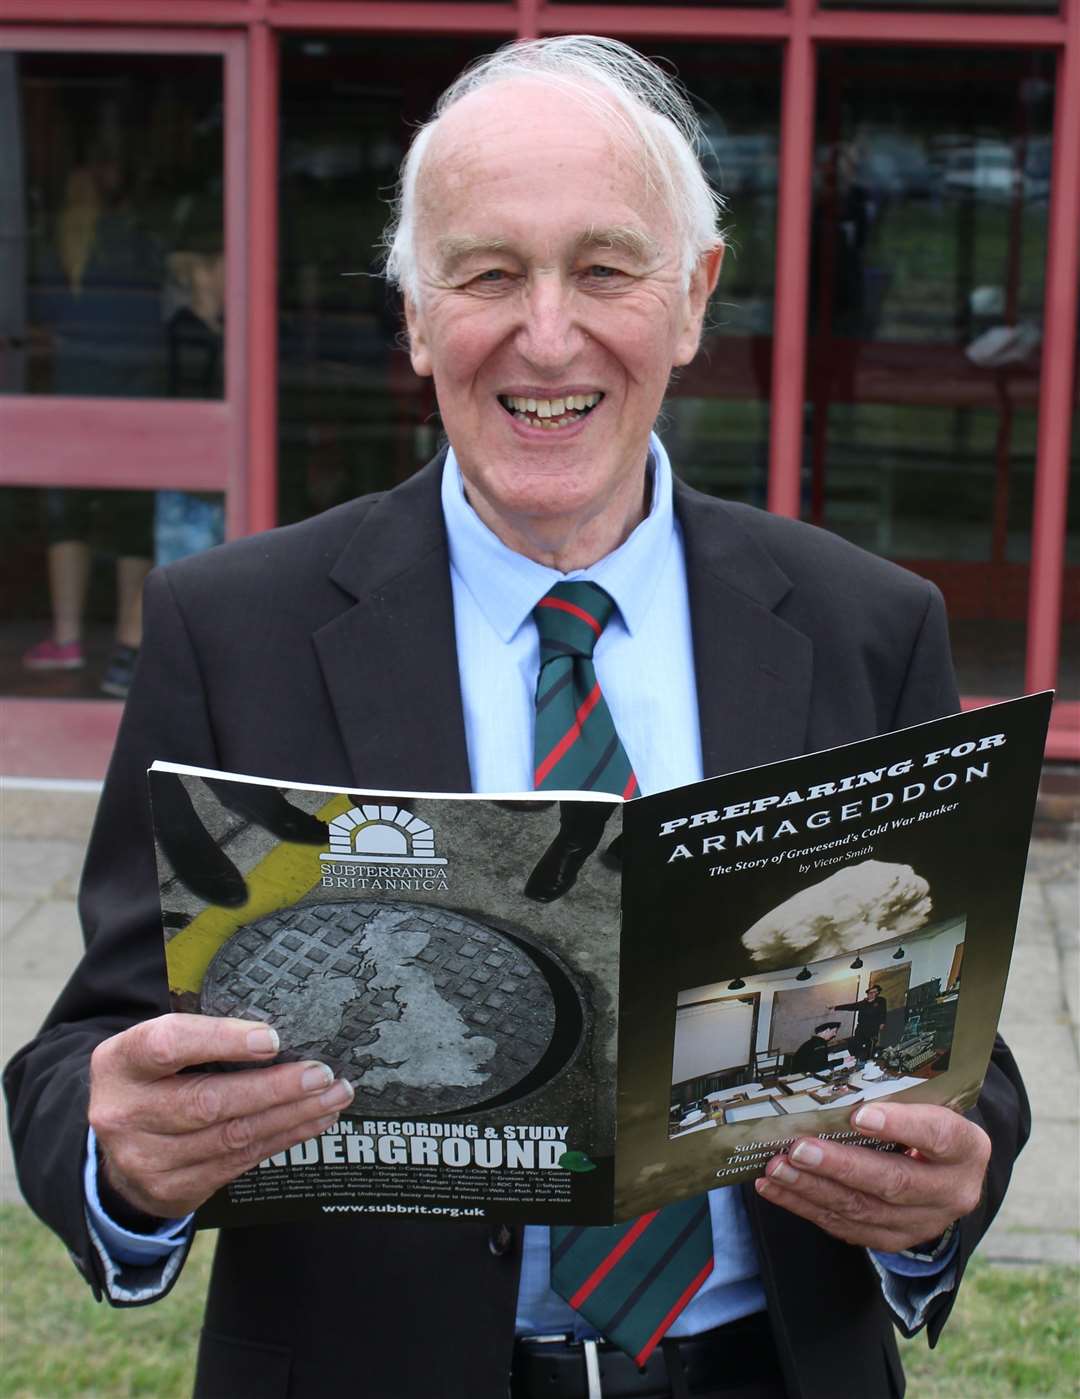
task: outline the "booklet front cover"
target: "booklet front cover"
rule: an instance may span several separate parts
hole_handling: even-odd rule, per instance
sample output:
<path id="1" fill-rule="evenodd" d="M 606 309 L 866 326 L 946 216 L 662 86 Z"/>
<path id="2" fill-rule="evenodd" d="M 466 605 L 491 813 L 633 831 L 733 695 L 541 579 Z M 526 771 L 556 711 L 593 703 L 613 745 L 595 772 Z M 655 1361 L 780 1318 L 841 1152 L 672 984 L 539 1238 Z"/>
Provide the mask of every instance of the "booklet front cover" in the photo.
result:
<path id="1" fill-rule="evenodd" d="M 283 1059 L 320 1059 L 353 1084 L 356 1096 L 331 1131 L 260 1163 L 206 1203 L 196 1222 L 205 1227 L 360 1211 L 546 1223 L 607 1223 L 761 1172 L 770 1155 L 800 1132 L 849 1136 L 852 1105 L 883 1095 L 967 1107 L 979 1095 L 1004 992 L 1051 700 L 1044 694 L 623 803 L 573 794 L 492 797 L 333 791 L 156 763 L 150 774 L 173 1009 L 265 1020 L 280 1033 Z"/>
<path id="2" fill-rule="evenodd" d="M 325 791 L 156 764 L 149 774 L 160 870 L 170 997 L 174 1009 L 263 1020 L 278 1030 L 284 1059 L 319 1059 L 353 1084 L 356 1096 L 332 1130 L 264 1162 L 217 1195 L 197 1216 L 201 1228 L 361 1209 L 454 1218 L 489 1209 L 499 1219 L 557 1220 L 610 1216 L 614 1149 L 620 871 L 617 861 L 603 854 L 620 832 L 621 808 L 610 800 L 574 803 L 602 836 L 602 845 L 561 898 L 529 880 L 561 830 L 560 804 L 548 798 L 501 800 Z"/>

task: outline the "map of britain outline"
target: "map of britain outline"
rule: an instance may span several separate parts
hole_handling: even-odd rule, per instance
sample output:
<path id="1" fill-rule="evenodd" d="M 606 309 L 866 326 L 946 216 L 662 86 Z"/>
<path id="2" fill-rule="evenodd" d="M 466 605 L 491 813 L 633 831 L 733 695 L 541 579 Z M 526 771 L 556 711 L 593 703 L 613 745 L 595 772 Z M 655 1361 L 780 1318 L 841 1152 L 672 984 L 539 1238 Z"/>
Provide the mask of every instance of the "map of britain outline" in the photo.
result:
<path id="1" fill-rule="evenodd" d="M 283 1059 L 319 1058 L 357 1090 L 349 1114 L 457 1111 L 509 1093 L 536 1067 L 551 1043 L 556 1023 L 556 1004 L 544 970 L 515 939 L 463 915 L 438 906 L 360 899 L 295 907 L 276 912 L 241 928 L 218 950 L 207 971 L 200 994 L 200 1008 L 206 1013 L 259 1019 L 271 1023 L 280 1035 Z"/>

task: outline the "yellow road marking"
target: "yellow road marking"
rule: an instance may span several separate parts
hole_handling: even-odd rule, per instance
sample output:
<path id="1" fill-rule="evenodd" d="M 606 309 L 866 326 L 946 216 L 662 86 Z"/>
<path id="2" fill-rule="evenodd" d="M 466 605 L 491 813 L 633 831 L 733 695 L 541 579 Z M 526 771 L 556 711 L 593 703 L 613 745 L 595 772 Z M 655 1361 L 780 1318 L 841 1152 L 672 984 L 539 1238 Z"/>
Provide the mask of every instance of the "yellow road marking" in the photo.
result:
<path id="1" fill-rule="evenodd" d="M 319 883 L 322 873 L 319 846 L 280 841 L 261 861 L 244 875 L 250 892 L 248 900 L 242 907 L 232 909 L 214 905 L 208 906 L 166 944 L 166 961 L 171 993 L 198 992 L 210 963 L 220 948 L 239 928 L 268 914 L 296 903 Z M 315 813 L 320 820 L 329 821 L 350 809 L 351 803 L 347 796 L 338 794 Z"/>

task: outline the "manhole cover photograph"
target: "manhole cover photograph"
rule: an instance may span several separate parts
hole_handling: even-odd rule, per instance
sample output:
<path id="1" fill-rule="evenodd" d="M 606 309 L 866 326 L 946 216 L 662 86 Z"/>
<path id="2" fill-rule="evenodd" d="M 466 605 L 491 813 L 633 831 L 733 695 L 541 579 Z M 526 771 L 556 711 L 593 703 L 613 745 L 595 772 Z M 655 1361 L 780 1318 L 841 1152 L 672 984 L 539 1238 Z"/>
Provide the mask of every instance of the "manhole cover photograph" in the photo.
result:
<path id="1" fill-rule="evenodd" d="M 208 968 L 199 997 L 204 1013 L 265 1019 L 280 1033 L 284 1059 L 315 1058 L 327 1063 L 357 1090 L 349 1114 L 449 1113 L 507 1104 L 540 1087 L 567 1066 L 580 1044 L 585 1015 L 583 1000 L 565 968 L 545 949 L 442 907 L 354 899 L 286 909 L 244 926 L 221 947 Z"/>

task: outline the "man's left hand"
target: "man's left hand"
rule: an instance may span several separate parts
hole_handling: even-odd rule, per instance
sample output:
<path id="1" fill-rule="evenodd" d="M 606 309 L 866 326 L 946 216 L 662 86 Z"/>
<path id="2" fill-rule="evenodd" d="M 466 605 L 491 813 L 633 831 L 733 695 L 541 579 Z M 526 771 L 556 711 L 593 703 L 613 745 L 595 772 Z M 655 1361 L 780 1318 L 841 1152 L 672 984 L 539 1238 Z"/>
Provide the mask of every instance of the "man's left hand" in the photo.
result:
<path id="1" fill-rule="evenodd" d="M 952 1223 L 977 1208 L 991 1148 L 989 1137 L 980 1127 L 948 1108 L 922 1104 L 875 1103 L 861 1106 L 852 1115 L 852 1124 L 865 1138 L 900 1144 L 906 1152 L 884 1152 L 812 1137 L 800 1137 L 789 1150 L 774 1157 L 754 1186 L 764 1199 L 787 1209 L 846 1242 L 884 1252 L 897 1252 L 936 1241 Z"/>

